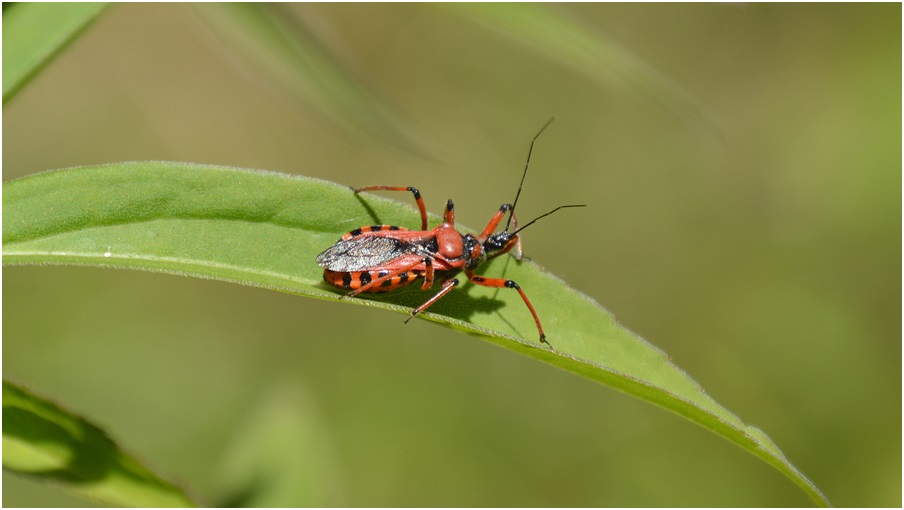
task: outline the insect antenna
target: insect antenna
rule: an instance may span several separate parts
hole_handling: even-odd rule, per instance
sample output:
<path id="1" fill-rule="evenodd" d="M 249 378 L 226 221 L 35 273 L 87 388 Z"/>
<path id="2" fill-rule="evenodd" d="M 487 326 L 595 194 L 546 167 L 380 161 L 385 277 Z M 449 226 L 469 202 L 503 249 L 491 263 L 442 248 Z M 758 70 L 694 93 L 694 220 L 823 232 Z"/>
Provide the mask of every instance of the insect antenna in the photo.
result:
<path id="1" fill-rule="evenodd" d="M 526 176 L 530 161 L 533 148 L 536 141 L 543 132 L 556 118 L 554 114 L 533 138 L 530 144 L 525 167 L 516 195 L 515 199 L 512 203 L 511 211 L 504 231 L 508 231 L 511 224 L 513 214 L 522 190 L 524 180 Z"/>
<path id="2" fill-rule="evenodd" d="M 541 215 L 524 225 L 519 228 L 514 232 L 512 232 L 512 236 L 513 235 L 517 234 L 525 229 L 529 226 L 533 224 L 540 219 L 550 215 L 559 210 L 565 208 L 586 207 L 586 204 L 576 204 L 574 205 L 563 205 L 559 206 L 552 210 L 542 215 Z"/>

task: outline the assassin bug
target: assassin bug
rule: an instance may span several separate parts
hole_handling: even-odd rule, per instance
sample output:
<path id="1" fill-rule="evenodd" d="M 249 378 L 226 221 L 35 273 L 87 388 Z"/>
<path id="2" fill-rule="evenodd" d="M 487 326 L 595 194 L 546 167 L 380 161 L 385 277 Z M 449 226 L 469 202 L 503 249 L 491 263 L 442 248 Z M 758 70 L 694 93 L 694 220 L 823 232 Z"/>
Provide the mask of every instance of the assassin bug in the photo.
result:
<path id="1" fill-rule="evenodd" d="M 455 276 L 463 271 L 470 282 L 486 287 L 515 289 L 520 295 L 533 317 L 540 335 L 540 342 L 549 345 L 537 314 L 526 294 L 516 282 L 503 278 L 490 278 L 477 275 L 473 271 L 487 260 L 508 252 L 513 249 L 516 259 L 521 260 L 521 244 L 518 234 L 539 219 L 566 207 L 580 207 L 584 205 L 566 205 L 560 206 L 519 228 L 514 212 L 527 173 L 534 144 L 538 137 L 556 118 L 552 117 L 531 141 L 526 164 L 514 202 L 503 204 L 490 220 L 480 235 L 462 234 L 455 228 L 453 203 L 451 199 L 447 201 L 442 224 L 428 231 L 425 205 L 419 191 L 413 187 L 371 186 L 355 189 L 355 193 L 367 191 L 407 191 L 412 193 L 419 209 L 422 221 L 420 232 L 397 226 L 385 225 L 364 226 L 347 233 L 335 244 L 316 257 L 316 261 L 324 270 L 324 282 L 342 289 L 352 289 L 346 296 L 351 297 L 363 292 L 388 292 L 411 284 L 422 278 L 421 290 L 429 290 L 437 279 L 441 282 L 441 291 L 412 311 L 406 322 L 428 308 L 459 284 Z M 504 231 L 494 233 L 507 212 L 508 218 Z"/>

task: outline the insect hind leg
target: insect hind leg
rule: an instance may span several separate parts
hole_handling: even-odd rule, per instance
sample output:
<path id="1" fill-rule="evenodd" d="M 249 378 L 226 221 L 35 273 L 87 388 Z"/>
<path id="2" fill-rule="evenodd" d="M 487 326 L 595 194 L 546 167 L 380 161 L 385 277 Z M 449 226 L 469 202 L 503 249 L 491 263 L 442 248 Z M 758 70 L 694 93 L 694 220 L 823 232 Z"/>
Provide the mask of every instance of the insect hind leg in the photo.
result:
<path id="1" fill-rule="evenodd" d="M 412 192 L 418 206 L 422 221 L 421 230 L 427 230 L 427 215 L 425 205 L 418 189 L 413 187 L 400 187 L 376 185 L 377 186 L 370 186 L 359 188 L 354 190 L 355 194 L 365 191 L 377 191 L 381 190 L 390 191 L 408 191 Z"/>

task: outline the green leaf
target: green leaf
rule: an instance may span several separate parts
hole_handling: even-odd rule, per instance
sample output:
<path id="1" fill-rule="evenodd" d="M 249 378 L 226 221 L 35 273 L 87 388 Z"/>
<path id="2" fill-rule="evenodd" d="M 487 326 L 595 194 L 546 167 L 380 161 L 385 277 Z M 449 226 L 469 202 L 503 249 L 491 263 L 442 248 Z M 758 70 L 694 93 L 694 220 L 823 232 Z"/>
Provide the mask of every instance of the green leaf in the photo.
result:
<path id="1" fill-rule="evenodd" d="M 272 173 L 179 163 L 143 162 L 71 169 L 40 174 L 7 183 L 3 189 L 3 259 L 5 264 L 72 264 L 139 269 L 218 279 L 322 299 L 339 300 L 344 294 L 322 283 L 322 270 L 313 262 L 318 253 L 332 245 L 341 235 L 361 225 L 384 224 L 420 226 L 419 216 L 412 207 L 368 194 L 355 195 L 350 188 L 318 180 Z M 554 351 L 537 344 L 537 329 L 517 292 L 465 284 L 435 304 L 421 317 L 482 337 L 488 341 L 599 382 L 672 411 L 728 439 L 778 469 L 807 492 L 818 504 L 829 504 L 817 488 L 790 463 L 762 431 L 747 425 L 708 396 L 694 379 L 671 363 L 665 353 L 621 326 L 606 309 L 531 262 L 500 256 L 481 267 L 478 273 L 514 279 L 527 292 L 539 314 Z M 426 298 L 417 288 L 347 300 L 343 302 L 384 308 L 406 314 Z"/>
<path id="2" fill-rule="evenodd" d="M 13 97 L 19 90 L 96 19 L 107 5 L 106 3 L 19 3 L 3 8 L 3 104 Z"/>
<path id="3" fill-rule="evenodd" d="M 92 500 L 108 505 L 146 507 L 179 506 L 194 506 L 190 499 L 178 488 L 160 479 L 136 460 L 121 450 L 101 429 L 12 383 L 3 380 L 3 468 L 16 473 L 53 484 Z"/>

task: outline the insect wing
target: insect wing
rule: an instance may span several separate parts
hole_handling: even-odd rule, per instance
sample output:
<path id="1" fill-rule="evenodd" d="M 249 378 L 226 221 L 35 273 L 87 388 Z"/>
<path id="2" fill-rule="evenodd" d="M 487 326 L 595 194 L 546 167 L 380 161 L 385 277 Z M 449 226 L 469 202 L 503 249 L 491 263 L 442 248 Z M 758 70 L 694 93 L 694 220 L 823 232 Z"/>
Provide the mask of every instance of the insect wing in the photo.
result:
<path id="1" fill-rule="evenodd" d="M 379 267 L 410 252 L 411 244 L 399 239 L 381 236 L 359 236 L 345 240 L 341 240 L 318 256 L 316 262 L 322 267 L 331 271 L 344 272 L 365 271 Z"/>

